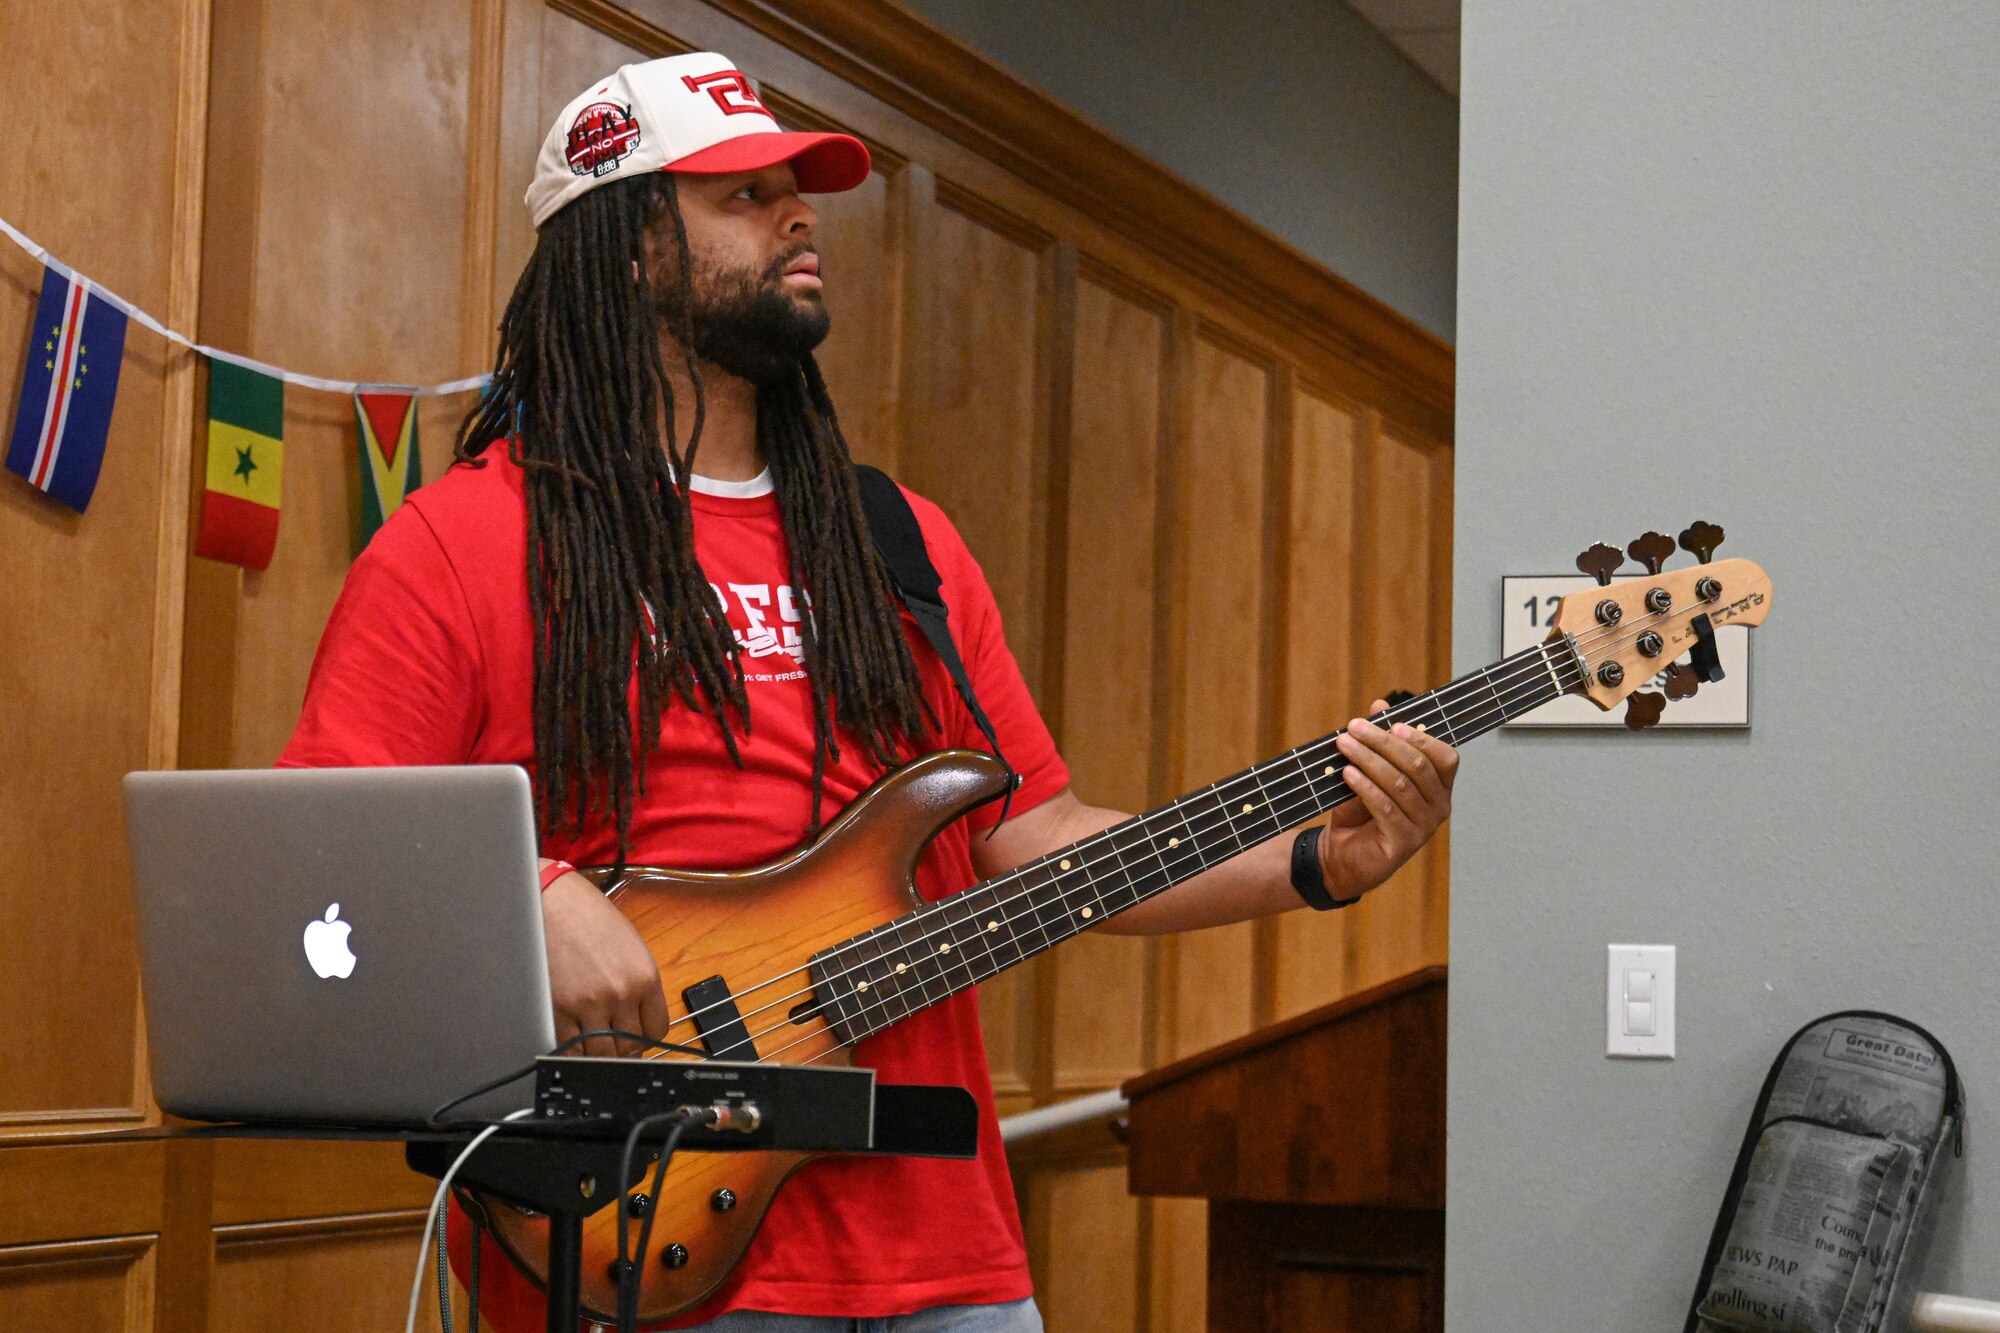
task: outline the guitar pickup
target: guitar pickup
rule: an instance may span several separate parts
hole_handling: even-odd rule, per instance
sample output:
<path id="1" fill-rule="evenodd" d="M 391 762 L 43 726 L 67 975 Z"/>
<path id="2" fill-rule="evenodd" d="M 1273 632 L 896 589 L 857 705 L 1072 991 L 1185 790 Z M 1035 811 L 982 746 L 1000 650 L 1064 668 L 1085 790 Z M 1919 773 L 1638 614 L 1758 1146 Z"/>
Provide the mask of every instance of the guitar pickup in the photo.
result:
<path id="1" fill-rule="evenodd" d="M 718 974 L 682 990 L 682 999 L 688 1007 L 702 1044 L 711 1059 L 724 1060 L 755 1061 L 759 1058 L 736 1003 L 724 979 Z"/>

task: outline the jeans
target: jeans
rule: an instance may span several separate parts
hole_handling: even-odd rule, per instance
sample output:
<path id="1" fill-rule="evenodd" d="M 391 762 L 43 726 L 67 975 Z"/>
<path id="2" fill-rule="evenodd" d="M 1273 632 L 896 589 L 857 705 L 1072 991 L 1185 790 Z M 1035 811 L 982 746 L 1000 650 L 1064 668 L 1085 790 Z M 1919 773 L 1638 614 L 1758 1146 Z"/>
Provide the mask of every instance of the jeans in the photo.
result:
<path id="1" fill-rule="evenodd" d="M 1008 1303 L 935 1307 L 912 1314 L 880 1318 L 787 1315 L 744 1310 L 730 1312 L 684 1333 L 923 1333 L 1042 1333 L 1043 1323 L 1032 1298 Z"/>

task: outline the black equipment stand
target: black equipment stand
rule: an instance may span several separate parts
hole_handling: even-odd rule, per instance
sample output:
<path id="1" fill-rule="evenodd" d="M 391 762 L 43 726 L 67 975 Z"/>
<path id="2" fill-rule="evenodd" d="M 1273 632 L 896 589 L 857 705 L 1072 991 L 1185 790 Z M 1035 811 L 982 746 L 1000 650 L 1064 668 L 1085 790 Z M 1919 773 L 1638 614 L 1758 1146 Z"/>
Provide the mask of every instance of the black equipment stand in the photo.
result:
<path id="1" fill-rule="evenodd" d="M 581 1319 L 580 1284 L 584 1219 L 622 1197 L 650 1168 L 657 1154 L 634 1153 L 635 1177 L 621 1183 L 617 1178 L 630 1117 L 593 1122 L 535 1116 L 507 1124 L 488 1138 L 460 1169 L 453 1182 L 548 1215 L 549 1223 L 546 1329 L 551 1333 L 576 1333 Z M 809 1076 L 834 1072 L 801 1066 L 761 1066 L 762 1071 L 782 1070 L 792 1086 L 778 1109 L 789 1123 L 767 1123 L 759 1134 L 689 1132 L 676 1151 L 739 1151 L 766 1148 L 970 1159 L 977 1153 L 977 1105 L 970 1093 L 959 1087 L 875 1084 L 871 1120 L 859 1128 L 849 1118 L 821 1124 L 811 1111 Z M 412 1170 L 440 1179 L 479 1130 L 455 1130 L 405 1134 L 405 1157 Z"/>

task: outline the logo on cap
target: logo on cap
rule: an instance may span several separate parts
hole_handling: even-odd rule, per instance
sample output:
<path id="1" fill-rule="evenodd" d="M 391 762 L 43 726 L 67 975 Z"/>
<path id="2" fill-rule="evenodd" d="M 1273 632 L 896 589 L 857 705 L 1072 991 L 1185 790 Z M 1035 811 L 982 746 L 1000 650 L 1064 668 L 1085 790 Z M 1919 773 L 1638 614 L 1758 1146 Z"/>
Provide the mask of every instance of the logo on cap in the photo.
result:
<path id="1" fill-rule="evenodd" d="M 579 112 L 567 135 L 566 159 L 575 175 L 603 176 L 616 169 L 618 163 L 635 151 L 640 139 L 640 129 L 629 108 L 608 102 L 592 103 Z"/>
<path id="2" fill-rule="evenodd" d="M 683 82 L 691 92 L 707 92 L 725 114 L 759 114 L 775 119 L 761 101 L 745 75 L 740 70 L 730 69 L 697 76 L 683 76 Z"/>

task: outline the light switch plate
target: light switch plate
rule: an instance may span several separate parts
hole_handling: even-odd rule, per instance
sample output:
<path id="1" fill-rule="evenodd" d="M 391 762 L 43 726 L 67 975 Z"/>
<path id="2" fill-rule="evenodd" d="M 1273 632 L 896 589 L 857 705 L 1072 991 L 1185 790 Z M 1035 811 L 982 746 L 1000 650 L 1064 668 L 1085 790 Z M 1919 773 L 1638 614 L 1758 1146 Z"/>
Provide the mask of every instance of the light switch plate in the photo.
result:
<path id="1" fill-rule="evenodd" d="M 1627 1058 L 1670 1059 L 1675 1057 L 1675 945 L 1608 945 L 1607 988 L 1607 1056 Z M 1650 1035 L 1638 1030 L 1648 1027 L 1645 1007 L 1645 998 L 1634 999 L 1631 978 L 1634 973 L 1651 977 L 1650 1012 Z M 1645 988 L 1639 987 L 1639 996 L 1645 997 Z"/>

